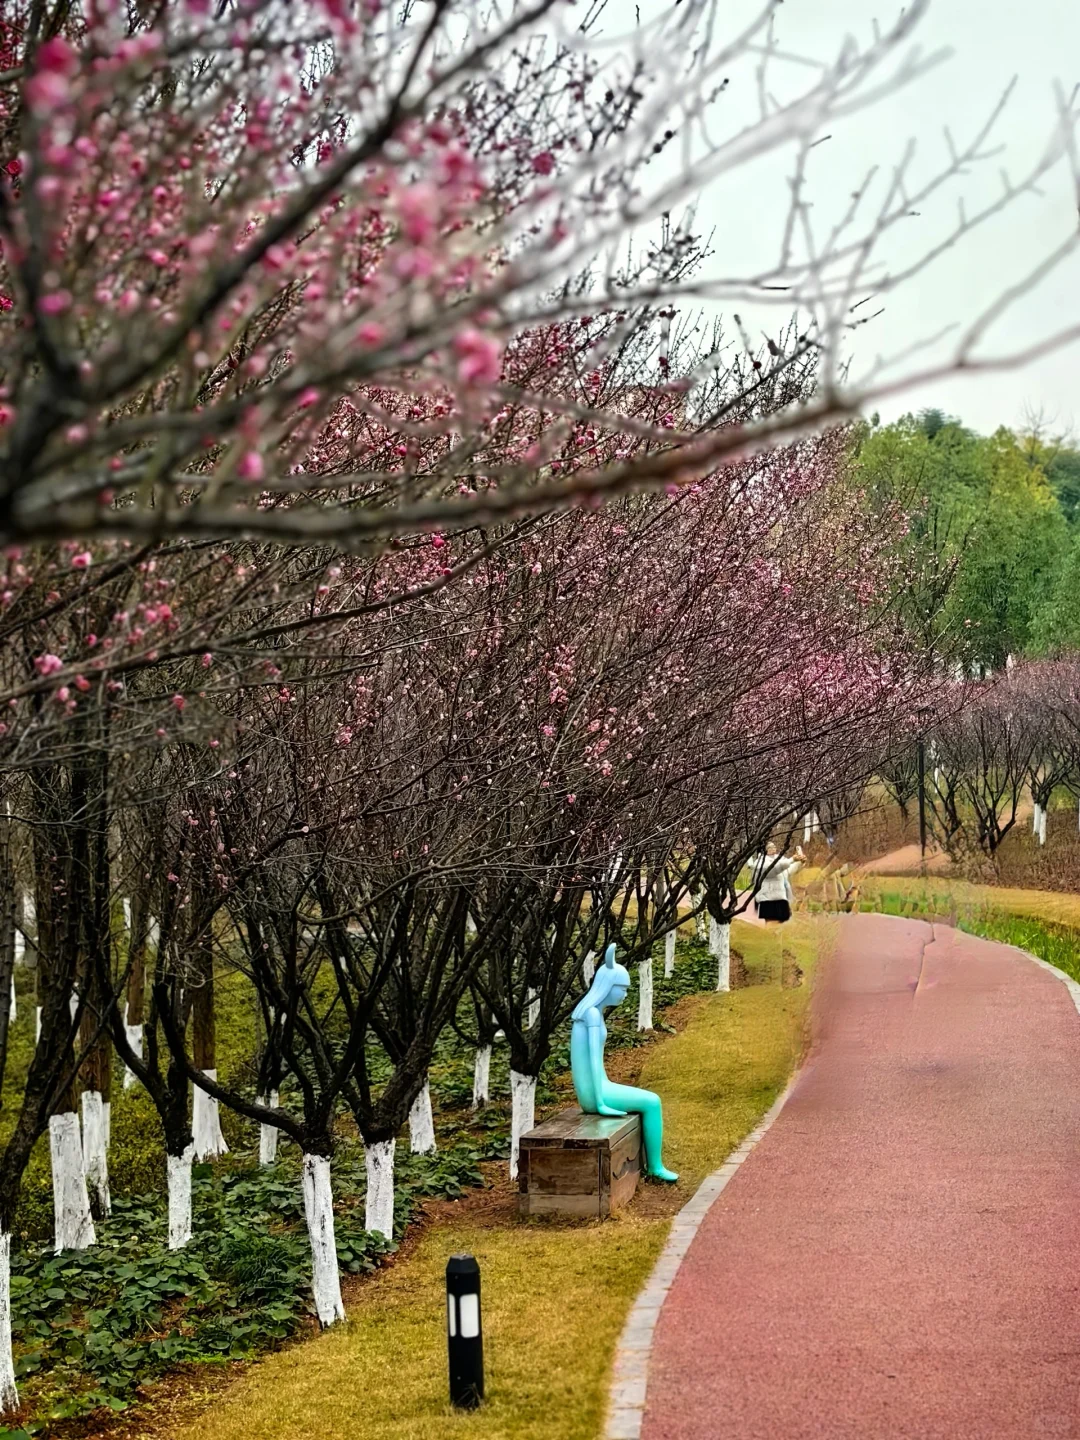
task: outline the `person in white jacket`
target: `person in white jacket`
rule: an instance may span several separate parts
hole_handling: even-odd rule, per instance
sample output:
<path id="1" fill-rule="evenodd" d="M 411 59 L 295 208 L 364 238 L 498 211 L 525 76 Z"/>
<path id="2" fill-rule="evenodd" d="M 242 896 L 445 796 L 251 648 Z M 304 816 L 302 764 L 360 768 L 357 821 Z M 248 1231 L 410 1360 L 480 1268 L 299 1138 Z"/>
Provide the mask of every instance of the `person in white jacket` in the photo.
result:
<path id="1" fill-rule="evenodd" d="M 793 858 L 779 855 L 775 844 L 768 843 L 764 855 L 755 857 L 749 862 L 758 918 L 768 924 L 784 923 L 790 919 L 794 898 L 790 879 L 800 868 L 805 858 L 802 848 L 797 846 Z"/>

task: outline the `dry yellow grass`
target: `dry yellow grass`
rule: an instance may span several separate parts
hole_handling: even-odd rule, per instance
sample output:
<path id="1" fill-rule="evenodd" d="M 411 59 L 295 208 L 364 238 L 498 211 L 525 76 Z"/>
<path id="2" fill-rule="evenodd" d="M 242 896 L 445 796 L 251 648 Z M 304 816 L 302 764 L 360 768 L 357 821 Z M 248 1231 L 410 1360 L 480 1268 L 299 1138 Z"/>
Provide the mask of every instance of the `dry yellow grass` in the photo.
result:
<path id="1" fill-rule="evenodd" d="M 349 1323 L 254 1365 L 180 1436 L 185 1440 L 288 1440 L 311 1433 L 325 1440 L 436 1440 L 463 1434 L 492 1440 L 590 1440 L 599 1434 L 613 1349 L 628 1309 L 665 1241 L 672 1206 L 659 1213 L 651 1189 L 619 1218 L 592 1226 L 488 1225 L 448 1220 L 431 1224 L 410 1256 L 368 1283 L 353 1303 Z M 752 1128 L 784 1084 L 803 1043 L 809 986 L 784 991 L 775 982 L 697 999 L 686 1029 L 649 1051 L 640 1082 L 662 1094 L 665 1106 L 668 1163 L 680 1171 L 679 1198 L 683 1200 Z M 443 1271 L 448 1254 L 465 1250 L 481 1262 L 488 1399 L 477 1415 L 457 1415 L 447 1406 Z M 751 967 L 775 969 L 778 935 L 738 924 L 733 939 Z M 783 936 L 809 977 L 820 937 L 829 925 L 800 915 Z"/>

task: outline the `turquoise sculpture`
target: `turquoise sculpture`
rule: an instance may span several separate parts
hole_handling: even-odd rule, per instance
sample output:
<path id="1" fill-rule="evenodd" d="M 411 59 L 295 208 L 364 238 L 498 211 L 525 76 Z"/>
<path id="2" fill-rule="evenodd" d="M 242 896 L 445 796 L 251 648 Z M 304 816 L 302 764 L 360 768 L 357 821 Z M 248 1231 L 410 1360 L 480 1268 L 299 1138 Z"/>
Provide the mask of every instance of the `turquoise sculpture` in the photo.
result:
<path id="1" fill-rule="evenodd" d="M 629 972 L 615 961 L 615 944 L 607 946 L 602 964 L 598 967 L 589 990 L 572 1012 L 571 1049 L 572 1078 L 578 1102 L 584 1113 L 620 1118 L 631 1112 L 642 1115 L 646 1168 L 649 1176 L 667 1181 L 678 1180 L 677 1174 L 665 1168 L 662 1162 L 663 1119 L 660 1097 L 646 1090 L 611 1082 L 605 1074 L 604 1050 L 607 1034 L 602 1009 L 621 1003 L 629 990 L 630 980 Z"/>

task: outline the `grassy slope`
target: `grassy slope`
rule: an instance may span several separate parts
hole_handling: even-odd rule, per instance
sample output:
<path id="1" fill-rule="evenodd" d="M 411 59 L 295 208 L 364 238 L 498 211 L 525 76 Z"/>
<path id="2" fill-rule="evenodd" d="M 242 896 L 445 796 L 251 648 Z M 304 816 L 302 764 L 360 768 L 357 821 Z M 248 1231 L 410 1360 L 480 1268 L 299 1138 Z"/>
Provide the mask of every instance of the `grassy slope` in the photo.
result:
<path id="1" fill-rule="evenodd" d="M 649 1187 L 623 1216 L 601 1224 L 557 1226 L 454 1217 L 447 1206 L 405 1259 L 367 1282 L 352 1301 L 350 1322 L 308 1343 L 285 1349 L 253 1367 L 183 1434 L 185 1440 L 283 1440 L 316 1429 L 322 1440 L 426 1440 L 468 1432 L 470 1436 L 541 1440 L 584 1440 L 599 1433 L 612 1352 L 627 1311 L 664 1243 L 672 1211 L 750 1130 L 781 1089 L 803 1044 L 809 987 L 783 991 L 773 983 L 691 1000 L 686 1030 L 647 1052 L 640 1083 L 661 1093 L 665 1106 L 668 1160 L 682 1175 L 674 1198 Z M 448 1254 L 464 1250 L 476 1255 L 482 1267 L 488 1401 L 478 1415 L 456 1416 L 446 1405 L 443 1271 Z M 737 924 L 734 941 L 752 968 L 778 974 L 777 935 Z M 784 935 L 806 972 L 812 968 L 818 933 L 801 916 Z"/>

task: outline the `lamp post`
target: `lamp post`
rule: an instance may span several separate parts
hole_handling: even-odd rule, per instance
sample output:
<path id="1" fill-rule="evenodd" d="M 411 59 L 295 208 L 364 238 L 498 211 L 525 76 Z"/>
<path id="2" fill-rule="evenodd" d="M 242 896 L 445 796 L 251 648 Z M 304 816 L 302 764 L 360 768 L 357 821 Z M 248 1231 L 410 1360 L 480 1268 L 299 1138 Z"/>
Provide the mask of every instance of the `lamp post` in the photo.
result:
<path id="1" fill-rule="evenodd" d="M 467 1254 L 451 1255 L 446 1268 L 448 1356 L 450 1396 L 451 1402 L 456 1408 L 473 1409 L 478 1407 L 484 1396 L 483 1350 L 480 1299 L 480 1271 L 476 1258 Z"/>
<path id="2" fill-rule="evenodd" d="M 926 821 L 925 798 L 925 741 L 920 733 L 917 750 L 920 848 L 922 867 L 925 871 L 926 849 Z"/>

